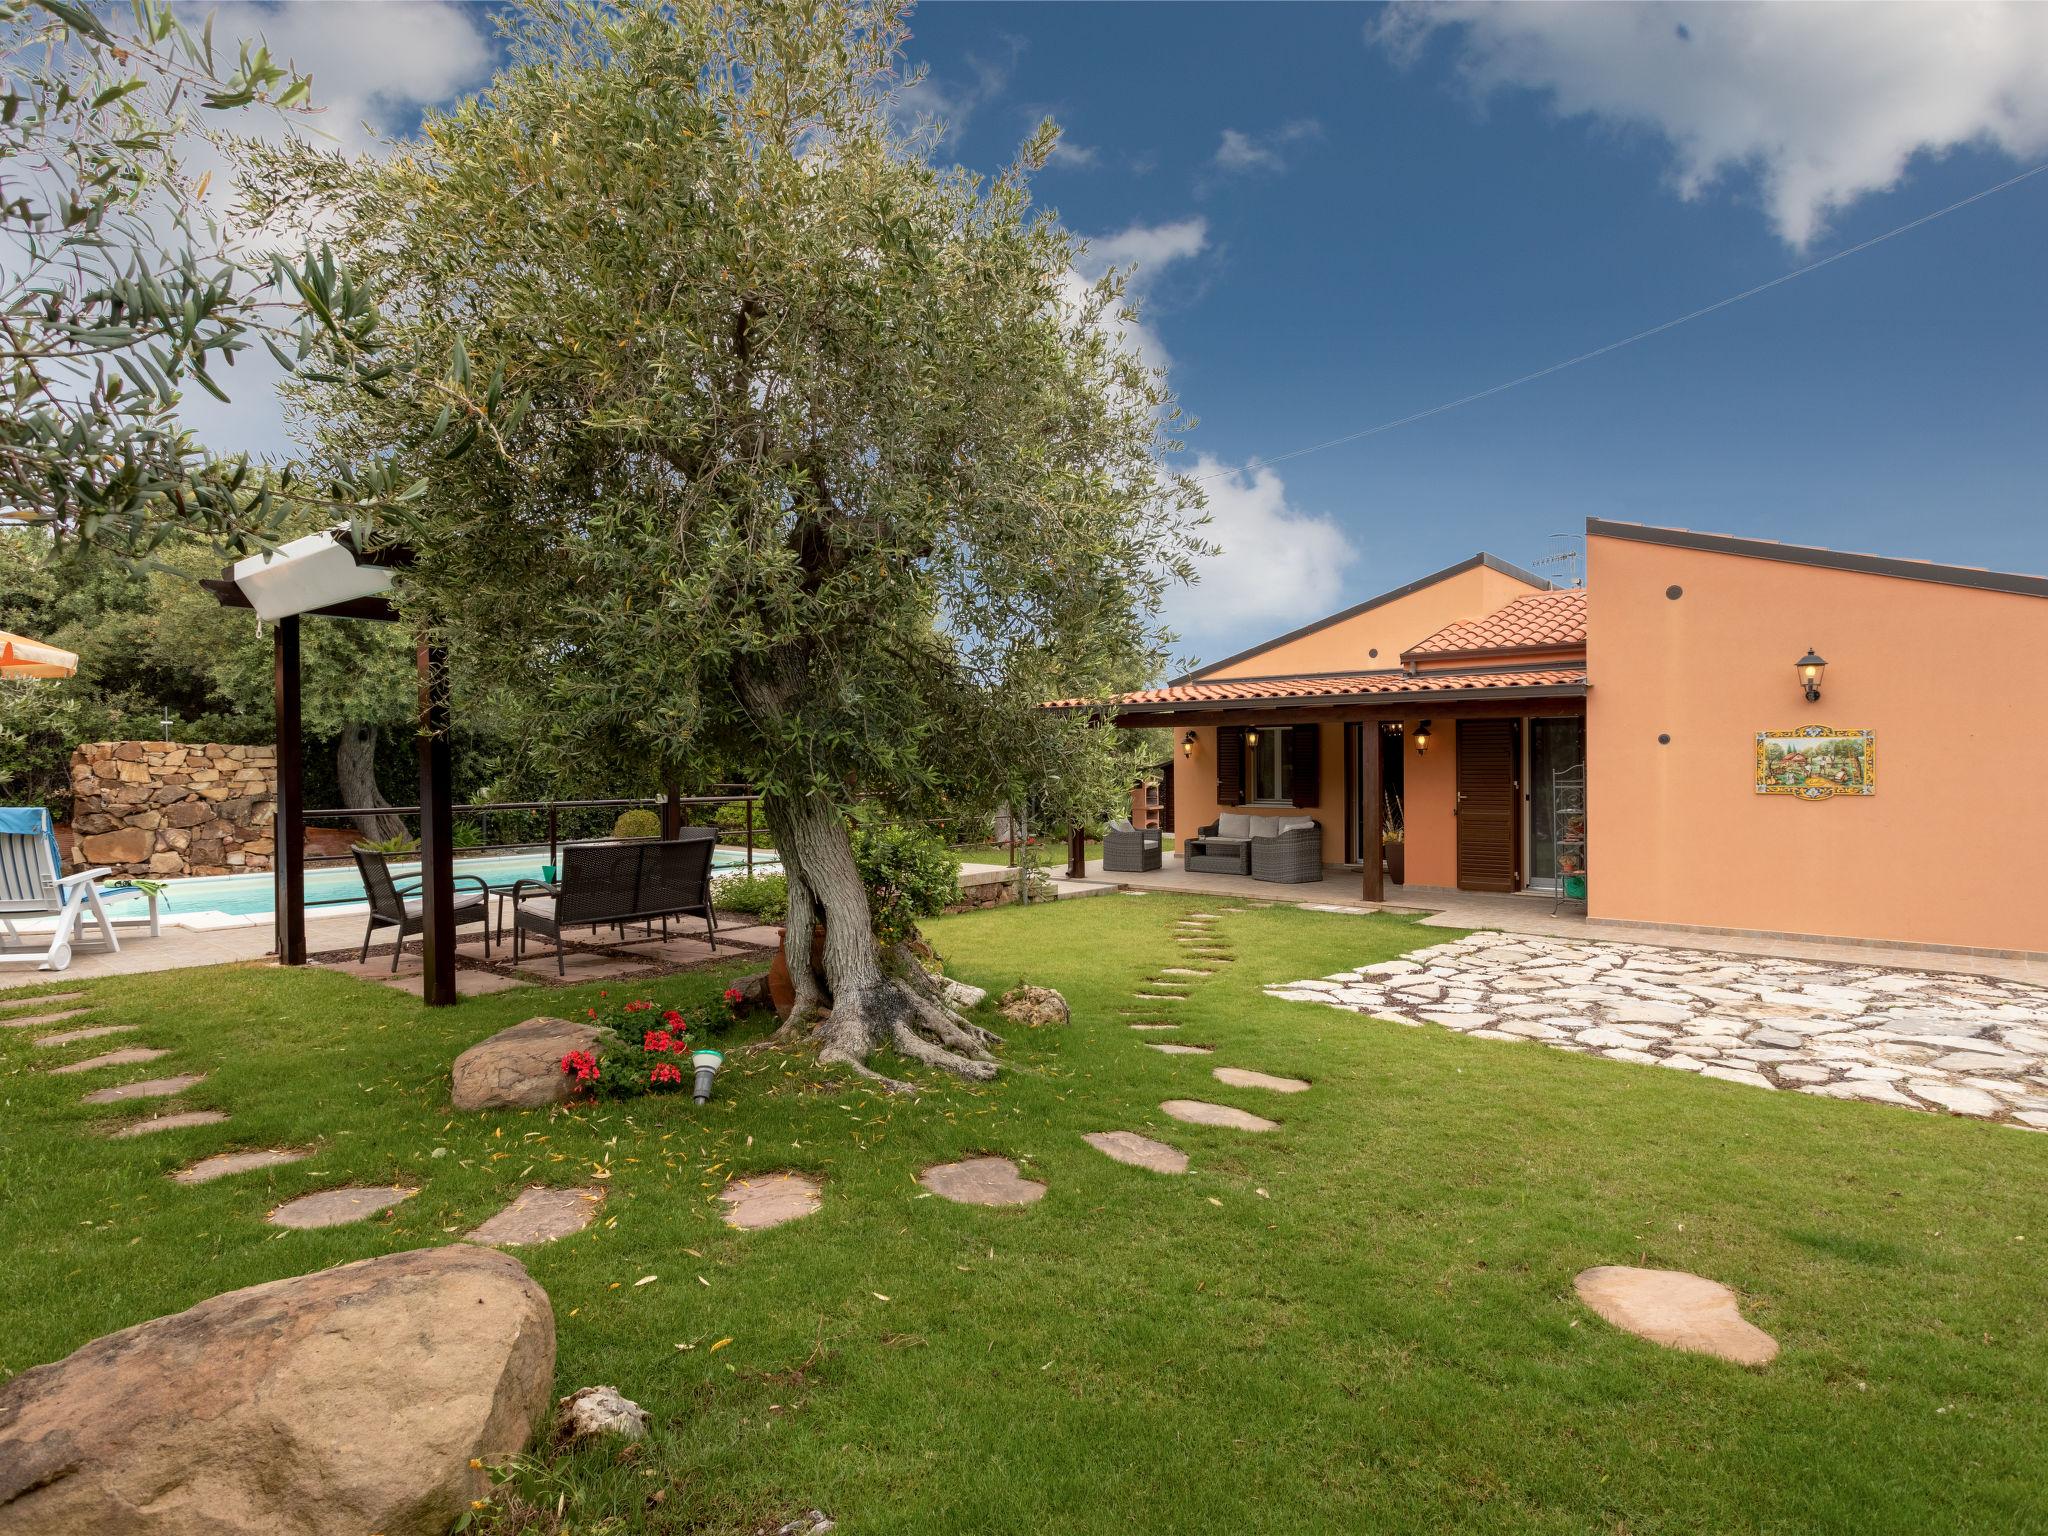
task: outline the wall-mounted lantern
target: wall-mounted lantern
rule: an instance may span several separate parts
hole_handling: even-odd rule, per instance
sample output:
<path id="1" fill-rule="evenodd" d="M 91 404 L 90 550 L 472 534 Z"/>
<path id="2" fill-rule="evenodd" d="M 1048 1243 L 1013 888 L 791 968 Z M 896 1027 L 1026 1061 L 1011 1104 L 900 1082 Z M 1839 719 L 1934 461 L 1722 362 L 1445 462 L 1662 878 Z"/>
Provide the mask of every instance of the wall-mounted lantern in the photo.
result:
<path id="1" fill-rule="evenodd" d="M 1183 736 L 1181 746 L 1184 757 L 1191 757 L 1197 741 L 1196 733 L 1191 728 Z"/>
<path id="2" fill-rule="evenodd" d="M 1259 739 L 1259 731 L 1255 726 L 1248 729 L 1246 735 L 1247 747 L 1255 749 Z"/>
<path id="3" fill-rule="evenodd" d="M 1809 647 L 1808 652 L 1797 662 L 1796 666 L 1804 696 L 1808 702 L 1818 702 L 1821 696 L 1820 682 L 1827 662 Z"/>
<path id="4" fill-rule="evenodd" d="M 1426 754 L 1431 737 L 1431 721 L 1423 718 L 1418 724 L 1414 736 L 1415 749 L 1418 756 Z"/>

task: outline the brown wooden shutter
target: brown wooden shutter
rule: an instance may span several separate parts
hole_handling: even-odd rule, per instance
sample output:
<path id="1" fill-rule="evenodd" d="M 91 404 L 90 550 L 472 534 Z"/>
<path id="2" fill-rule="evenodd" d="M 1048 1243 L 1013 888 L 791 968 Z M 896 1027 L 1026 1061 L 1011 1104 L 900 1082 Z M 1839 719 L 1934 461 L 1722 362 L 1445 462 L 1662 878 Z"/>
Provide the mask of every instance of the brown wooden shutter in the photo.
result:
<path id="1" fill-rule="evenodd" d="M 1519 844 L 1518 739 L 1514 720 L 1456 720 L 1456 863 L 1459 890 L 1512 892 L 1518 889 Z"/>
<path id="2" fill-rule="evenodd" d="M 1288 727 L 1287 735 L 1290 758 L 1290 802 L 1297 808 L 1317 808 L 1320 804 L 1320 727 L 1315 724 L 1299 724 Z"/>
<path id="3" fill-rule="evenodd" d="M 1219 806 L 1240 806 L 1245 802 L 1246 728 L 1242 726 L 1221 726 L 1216 733 L 1217 771 L 1217 802 Z"/>
<path id="4" fill-rule="evenodd" d="M 1169 759 L 1163 766 L 1159 787 L 1159 826 L 1169 833 L 1175 833 L 1174 787 L 1177 770 L 1175 760 Z"/>

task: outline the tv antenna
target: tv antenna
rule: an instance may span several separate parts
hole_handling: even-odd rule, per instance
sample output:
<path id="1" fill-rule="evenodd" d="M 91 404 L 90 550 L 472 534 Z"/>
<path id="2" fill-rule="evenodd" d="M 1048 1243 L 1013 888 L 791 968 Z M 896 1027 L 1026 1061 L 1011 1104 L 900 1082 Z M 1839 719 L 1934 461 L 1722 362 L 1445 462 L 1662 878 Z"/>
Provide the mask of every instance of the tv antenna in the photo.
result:
<path id="1" fill-rule="evenodd" d="M 1532 567 L 1540 571 L 1546 568 L 1560 568 L 1561 576 L 1554 584 L 1569 588 L 1576 588 L 1584 586 L 1583 565 L 1583 537 L 1575 534 L 1552 534 L 1552 541 L 1565 541 L 1566 547 L 1532 560 Z"/>

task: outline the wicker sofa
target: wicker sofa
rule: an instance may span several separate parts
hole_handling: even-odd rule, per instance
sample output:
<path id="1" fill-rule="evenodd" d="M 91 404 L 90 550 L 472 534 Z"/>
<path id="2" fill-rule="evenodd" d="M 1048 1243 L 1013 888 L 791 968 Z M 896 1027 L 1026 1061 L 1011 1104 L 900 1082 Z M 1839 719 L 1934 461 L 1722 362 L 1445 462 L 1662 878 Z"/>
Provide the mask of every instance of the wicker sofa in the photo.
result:
<path id="1" fill-rule="evenodd" d="M 1240 874 L 1268 882 L 1307 883 L 1321 879 L 1322 828 L 1312 817 L 1270 817 L 1224 812 L 1215 823 L 1202 827 L 1183 852 L 1183 868 L 1193 872 Z"/>
<path id="2" fill-rule="evenodd" d="M 513 890 L 515 964 L 523 955 L 524 939 L 529 933 L 555 945 L 558 975 L 565 973 L 563 939 L 570 928 L 583 926 L 624 928 L 625 924 L 660 922 L 665 939 L 670 916 L 701 915 L 714 953 L 717 944 L 710 875 L 716 830 L 688 827 L 674 840 L 614 840 L 566 844 L 560 850 L 560 878 L 555 885 L 520 879 Z"/>
<path id="3" fill-rule="evenodd" d="M 1128 821 L 1112 822 L 1103 835 L 1102 866 L 1105 872 L 1146 872 L 1161 870 L 1163 861 L 1163 832 L 1156 828 L 1139 828 Z"/>

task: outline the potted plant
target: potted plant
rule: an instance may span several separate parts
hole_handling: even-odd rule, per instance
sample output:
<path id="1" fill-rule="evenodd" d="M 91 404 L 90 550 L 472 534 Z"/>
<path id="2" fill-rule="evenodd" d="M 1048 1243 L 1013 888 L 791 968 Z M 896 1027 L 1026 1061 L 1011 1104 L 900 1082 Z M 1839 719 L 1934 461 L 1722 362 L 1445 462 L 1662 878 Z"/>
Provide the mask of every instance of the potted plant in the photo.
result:
<path id="1" fill-rule="evenodd" d="M 1390 822 L 1383 828 L 1382 841 L 1385 865 L 1389 882 L 1396 885 L 1405 885 L 1405 854 L 1404 831 L 1401 827 Z"/>

